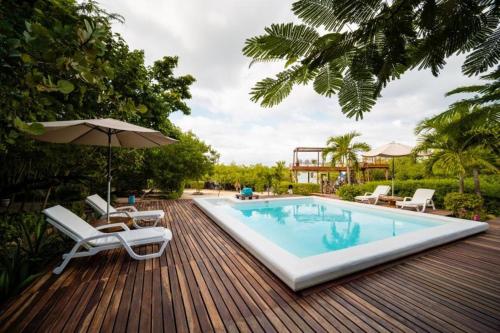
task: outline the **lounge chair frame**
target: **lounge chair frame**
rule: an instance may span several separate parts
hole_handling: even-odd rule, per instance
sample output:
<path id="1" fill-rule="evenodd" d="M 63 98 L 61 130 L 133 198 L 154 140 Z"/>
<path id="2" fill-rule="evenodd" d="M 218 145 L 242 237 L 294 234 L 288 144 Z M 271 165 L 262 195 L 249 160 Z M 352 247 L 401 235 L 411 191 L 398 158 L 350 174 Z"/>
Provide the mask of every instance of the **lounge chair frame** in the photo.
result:
<path id="1" fill-rule="evenodd" d="M 128 206 L 116 207 L 111 206 L 115 211 L 109 213 L 109 217 L 117 216 L 120 217 L 125 217 L 129 218 L 132 222 L 133 226 L 138 229 L 152 227 L 156 227 L 160 221 L 162 217 L 157 215 L 144 216 L 138 217 L 130 213 L 130 211 L 135 212 L 139 212 L 136 207 L 132 206 Z M 99 213 L 101 218 L 107 218 L 108 214 L 92 200 L 88 196 L 85 200 L 95 211 Z M 152 221 L 152 225 L 142 226 L 138 223 L 140 221 Z"/>
<path id="2" fill-rule="evenodd" d="M 120 232 L 104 233 L 87 237 L 82 239 L 71 231 L 71 230 L 52 218 L 47 216 L 47 221 L 57 229 L 77 242 L 68 253 L 62 255 L 63 262 L 53 270 L 53 273 L 59 275 L 73 258 L 92 256 L 102 251 L 120 248 L 123 247 L 132 258 L 138 260 L 145 260 L 160 257 L 165 250 L 170 240 L 164 237 L 148 238 L 141 241 L 134 241 L 133 244 L 129 244 L 121 235 L 122 232 L 131 231 L 127 225 L 123 223 L 114 223 L 101 226 L 94 228 L 98 231 L 109 228 L 121 227 L 124 230 Z M 132 247 L 152 244 L 160 244 L 160 248 L 157 252 L 141 255 L 134 251 Z M 117 239 L 118 243 L 112 243 L 100 245 L 91 244 L 91 241 L 103 238 L 108 238 L 113 237 Z M 83 251 L 79 251 L 80 247 L 87 249 Z"/>

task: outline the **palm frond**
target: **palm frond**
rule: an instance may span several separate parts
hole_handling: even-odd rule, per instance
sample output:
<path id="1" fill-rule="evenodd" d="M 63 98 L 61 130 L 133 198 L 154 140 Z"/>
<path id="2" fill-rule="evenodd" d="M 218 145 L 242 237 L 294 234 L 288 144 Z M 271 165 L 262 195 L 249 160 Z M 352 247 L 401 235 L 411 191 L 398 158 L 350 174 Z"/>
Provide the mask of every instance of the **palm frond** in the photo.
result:
<path id="1" fill-rule="evenodd" d="M 481 92 L 485 87 L 485 85 L 470 85 L 472 86 L 467 86 L 459 87 L 450 91 L 446 92 L 445 95 L 447 97 L 456 94 L 464 93 L 468 93 Z"/>
<path id="2" fill-rule="evenodd" d="M 500 28 L 497 28 L 494 32 L 487 37 L 484 42 L 475 49 L 472 53 L 468 55 L 462 67 L 463 73 L 470 76 L 479 74 L 484 72 L 499 63 L 500 57 Z"/>

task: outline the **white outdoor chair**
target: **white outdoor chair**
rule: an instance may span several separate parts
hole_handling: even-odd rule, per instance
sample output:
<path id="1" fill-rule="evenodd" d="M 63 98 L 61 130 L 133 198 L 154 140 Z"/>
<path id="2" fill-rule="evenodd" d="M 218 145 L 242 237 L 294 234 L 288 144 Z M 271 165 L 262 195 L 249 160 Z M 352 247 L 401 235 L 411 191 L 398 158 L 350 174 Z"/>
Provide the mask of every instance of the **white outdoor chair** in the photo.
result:
<path id="1" fill-rule="evenodd" d="M 139 221 L 149 220 L 153 220 L 151 227 L 155 227 L 164 216 L 164 210 L 158 210 L 138 211 L 134 206 L 114 207 L 110 205 L 110 211 L 109 215 L 112 216 L 127 217 L 131 219 L 133 224 L 135 228 L 145 228 L 139 225 Z M 102 217 L 107 217 L 107 202 L 97 194 L 86 197 L 86 202 Z"/>
<path id="2" fill-rule="evenodd" d="M 63 263 L 52 271 L 56 274 L 60 274 L 72 258 L 91 256 L 96 254 L 101 251 L 119 248 L 123 247 L 132 258 L 138 260 L 144 260 L 158 257 L 162 255 L 168 243 L 172 238 L 172 234 L 170 230 L 162 227 L 146 228 L 138 230 L 131 230 L 123 223 L 118 223 L 108 224 L 95 228 L 69 210 L 59 205 L 43 210 L 43 213 L 47 216 L 47 221 L 64 234 L 73 239 L 76 243 L 70 252 L 63 255 Z M 158 244 L 160 248 L 158 252 L 142 255 L 135 252 L 131 247 L 151 244 Z M 108 233 L 104 233 L 99 231 L 110 227 L 121 227 L 124 231 Z M 85 249 L 82 251 L 77 251 L 81 248 Z"/>
<path id="3" fill-rule="evenodd" d="M 420 206 L 422 207 L 421 212 L 425 212 L 426 207 L 431 206 L 435 211 L 435 206 L 432 198 L 436 190 L 430 189 L 417 189 L 412 197 L 406 197 L 401 201 L 396 201 L 396 206 L 401 208 L 410 207 L 414 208 L 418 211 Z"/>
<path id="4" fill-rule="evenodd" d="M 367 202 L 369 203 L 372 200 L 374 200 L 374 204 L 376 205 L 379 199 L 380 194 L 381 195 L 387 195 L 389 192 L 391 188 L 389 185 L 378 185 L 375 190 L 371 193 L 372 192 L 366 192 L 364 195 L 360 196 L 356 196 L 355 199 L 356 201 Z"/>

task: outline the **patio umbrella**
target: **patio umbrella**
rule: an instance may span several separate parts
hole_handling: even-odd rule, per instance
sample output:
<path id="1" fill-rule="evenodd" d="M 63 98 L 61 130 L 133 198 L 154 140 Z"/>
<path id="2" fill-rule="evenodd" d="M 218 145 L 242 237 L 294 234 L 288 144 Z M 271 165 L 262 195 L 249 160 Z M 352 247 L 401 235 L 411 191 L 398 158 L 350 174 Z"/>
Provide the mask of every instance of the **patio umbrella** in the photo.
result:
<path id="1" fill-rule="evenodd" d="M 399 157 L 411 155 L 412 151 L 412 147 L 402 144 L 394 142 L 385 145 L 367 152 L 363 153 L 362 156 L 367 157 L 374 157 L 378 156 L 383 157 L 392 157 L 392 196 L 394 196 L 394 158 Z"/>
<path id="2" fill-rule="evenodd" d="M 107 219 L 109 223 L 110 198 L 111 186 L 111 147 L 147 148 L 160 146 L 170 144 L 176 142 L 176 140 L 165 136 L 158 131 L 113 119 L 89 119 L 85 120 L 56 121 L 52 122 L 41 122 L 45 129 L 45 133 L 32 137 L 36 140 L 55 143 L 70 143 L 86 145 L 107 146 L 108 150 L 107 181 L 108 181 L 107 196 Z"/>

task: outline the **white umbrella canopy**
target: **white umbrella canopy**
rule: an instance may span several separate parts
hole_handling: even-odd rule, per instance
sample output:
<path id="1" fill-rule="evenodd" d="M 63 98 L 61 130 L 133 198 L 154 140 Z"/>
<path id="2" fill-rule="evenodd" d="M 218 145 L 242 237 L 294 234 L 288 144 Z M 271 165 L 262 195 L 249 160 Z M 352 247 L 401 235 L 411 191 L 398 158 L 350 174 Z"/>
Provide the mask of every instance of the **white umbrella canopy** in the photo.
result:
<path id="1" fill-rule="evenodd" d="M 392 192 L 392 196 L 394 196 L 394 158 L 397 157 L 407 156 L 412 154 L 412 147 L 403 144 L 392 142 L 387 144 L 367 152 L 363 153 L 362 156 L 367 157 L 374 157 L 378 156 L 383 157 L 392 157 L 392 186 L 391 188 Z"/>
<path id="2" fill-rule="evenodd" d="M 412 147 L 403 144 L 392 142 L 387 144 L 367 152 L 361 154 L 366 157 L 374 157 L 378 156 L 385 157 L 394 157 L 407 156 L 412 153 Z"/>
<path id="3" fill-rule="evenodd" d="M 40 141 L 56 143 L 69 143 L 87 145 L 104 146 L 108 146 L 108 165 L 107 176 L 108 180 L 107 207 L 107 219 L 109 223 L 109 214 L 111 183 L 111 147 L 147 148 L 160 146 L 175 143 L 177 140 L 164 136 L 161 132 L 114 119 L 106 118 L 108 119 L 94 119 L 46 122 L 41 122 L 45 130 L 43 134 L 32 137 Z"/>
<path id="4" fill-rule="evenodd" d="M 55 143 L 70 143 L 86 145 L 138 148 L 146 148 L 164 145 L 176 142 L 176 140 L 165 136 L 158 131 L 117 120 L 116 119 L 96 119 L 44 122 L 40 123 L 45 127 L 45 133 L 33 137 L 38 140 Z"/>

